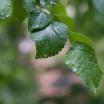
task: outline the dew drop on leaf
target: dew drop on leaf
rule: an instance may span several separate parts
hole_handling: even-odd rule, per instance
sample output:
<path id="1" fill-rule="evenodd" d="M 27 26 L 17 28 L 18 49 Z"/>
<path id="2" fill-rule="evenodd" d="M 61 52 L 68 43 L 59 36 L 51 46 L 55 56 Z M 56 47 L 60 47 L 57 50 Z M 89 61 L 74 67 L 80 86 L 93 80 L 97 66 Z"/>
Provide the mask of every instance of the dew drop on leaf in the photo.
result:
<path id="1" fill-rule="evenodd" d="M 0 0 L 0 19 L 5 19 L 11 16 L 12 14 L 12 8 L 13 10 L 11 0 Z"/>

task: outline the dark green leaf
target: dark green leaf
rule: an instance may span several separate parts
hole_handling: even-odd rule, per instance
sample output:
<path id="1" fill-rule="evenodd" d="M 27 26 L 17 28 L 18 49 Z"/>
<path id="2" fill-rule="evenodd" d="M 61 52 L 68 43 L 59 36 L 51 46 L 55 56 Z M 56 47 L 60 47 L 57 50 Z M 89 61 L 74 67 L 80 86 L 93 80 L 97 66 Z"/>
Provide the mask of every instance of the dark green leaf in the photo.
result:
<path id="1" fill-rule="evenodd" d="M 43 11 L 41 10 L 43 9 L 38 6 L 36 6 L 34 1 L 32 0 L 28 1 L 30 0 L 23 0 L 23 3 L 28 15 L 28 23 L 29 31 L 32 31 L 30 32 L 35 31 L 33 32 L 40 30 L 41 30 L 48 26 L 49 25 L 51 25 L 49 24 L 53 21 L 52 20 L 51 16 L 47 13 L 46 13 Z"/>
<path id="2" fill-rule="evenodd" d="M 28 19 L 28 21 L 29 25 L 28 23 L 29 29 L 30 31 L 41 30 L 49 25 L 52 21 L 52 20 L 51 16 L 37 9 L 33 10 L 35 11 L 30 12 Z"/>
<path id="3" fill-rule="evenodd" d="M 102 73 L 98 65 L 95 54 L 93 48 L 92 48 L 86 44 L 79 42 L 75 42 L 77 43 L 74 43 L 72 48 L 71 48 L 67 54 L 66 59 L 66 64 L 78 74 L 82 80 L 84 80 L 86 84 L 91 91 L 96 92 L 96 88 L 98 87 L 98 83 L 100 82 L 102 75 Z"/>
<path id="4" fill-rule="evenodd" d="M 28 25 L 29 31 L 30 31 L 32 35 L 31 36 L 36 45 L 37 51 L 36 59 L 37 58 L 47 58 L 47 57 L 56 55 L 64 46 L 67 39 L 68 31 L 67 25 L 66 27 L 65 23 L 66 24 L 72 26 L 70 20 L 71 19 L 67 17 L 66 12 L 64 6 L 60 4 L 57 0 L 42 0 L 38 1 L 36 0 L 35 5 L 33 1 L 34 0 L 27 1 L 29 0 L 23 0 L 24 2 L 24 6 L 27 12 L 28 18 Z M 59 8 L 63 11 L 61 11 L 57 8 Z M 63 23 L 60 22 L 62 21 Z M 63 24 L 64 22 L 65 24 Z M 53 9 L 55 10 L 52 10 Z"/>
<path id="5" fill-rule="evenodd" d="M 13 7 L 12 9 L 12 4 L 11 0 L 0 0 L 0 19 L 4 19 L 8 18 L 12 15 L 12 11 Z"/>
<path id="6" fill-rule="evenodd" d="M 60 52 L 63 47 L 64 47 L 65 43 L 67 40 L 68 29 L 66 25 L 62 23 L 58 22 L 53 22 L 53 23 L 43 30 L 39 32 L 33 33 L 31 35 L 32 40 L 35 42 L 37 49 L 37 53 L 36 58 L 46 58 L 50 56 L 53 56 L 59 53 L 59 50 Z"/>

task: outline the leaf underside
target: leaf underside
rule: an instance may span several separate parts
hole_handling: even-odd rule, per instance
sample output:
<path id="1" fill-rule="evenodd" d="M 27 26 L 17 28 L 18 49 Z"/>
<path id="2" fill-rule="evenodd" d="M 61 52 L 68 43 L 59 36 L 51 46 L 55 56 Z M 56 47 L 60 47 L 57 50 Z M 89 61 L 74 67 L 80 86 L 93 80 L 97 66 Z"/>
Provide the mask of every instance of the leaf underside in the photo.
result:
<path id="1" fill-rule="evenodd" d="M 75 43 L 74 43 L 72 48 L 69 51 L 66 56 L 66 64 L 78 74 L 82 80 L 84 80 L 86 84 L 91 91 L 95 93 L 102 76 L 102 73 L 98 65 L 95 54 L 93 48 L 92 48 L 86 44 L 85 43 L 77 42 Z"/>

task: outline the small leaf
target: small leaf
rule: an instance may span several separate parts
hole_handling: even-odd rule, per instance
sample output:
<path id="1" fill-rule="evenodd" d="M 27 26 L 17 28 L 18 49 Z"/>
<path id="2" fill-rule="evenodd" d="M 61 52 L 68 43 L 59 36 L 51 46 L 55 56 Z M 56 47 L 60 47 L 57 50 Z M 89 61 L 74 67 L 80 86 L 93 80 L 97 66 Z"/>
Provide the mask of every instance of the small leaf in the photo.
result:
<path id="1" fill-rule="evenodd" d="M 66 25 L 62 23 L 58 22 L 53 22 L 53 23 L 43 30 L 39 32 L 33 33 L 31 35 L 32 40 L 35 42 L 37 49 L 37 53 L 36 58 L 46 58 L 50 56 L 53 56 L 59 53 L 59 50 L 60 52 L 63 47 L 64 47 L 65 43 L 67 40 L 68 29 Z"/>
<path id="2" fill-rule="evenodd" d="M 102 75 L 102 73 L 98 65 L 95 54 L 93 48 L 92 48 L 86 44 L 79 42 L 75 42 L 77 43 L 74 43 L 72 48 L 69 51 L 66 56 L 66 64 L 78 74 L 82 80 L 84 80 L 86 84 L 91 91 L 96 92 L 97 86 L 98 88 L 98 83 L 100 82 Z"/>
<path id="3" fill-rule="evenodd" d="M 60 4 L 62 3 L 56 3 L 58 4 L 54 5 L 48 7 L 51 14 L 54 18 L 55 19 L 60 21 L 64 23 L 65 23 L 72 31 L 74 27 L 74 23 L 72 19 L 73 18 L 71 18 L 68 16 L 67 15 L 64 5 Z"/>
<path id="4" fill-rule="evenodd" d="M 69 38 L 71 42 L 71 43 L 80 42 L 84 43 L 92 47 L 93 45 L 93 41 L 92 43 L 91 38 L 90 40 L 87 36 L 73 32 L 70 32 Z"/>
<path id="5" fill-rule="evenodd" d="M 0 0 L 0 19 L 4 19 L 8 18 L 12 15 L 12 11 L 13 7 L 12 9 L 12 4 L 11 0 Z"/>
<path id="6" fill-rule="evenodd" d="M 52 19 L 50 15 L 41 11 L 42 10 L 35 9 L 34 11 L 30 12 L 29 16 L 28 17 L 28 26 L 30 31 L 41 30 L 48 26 L 52 21 Z"/>

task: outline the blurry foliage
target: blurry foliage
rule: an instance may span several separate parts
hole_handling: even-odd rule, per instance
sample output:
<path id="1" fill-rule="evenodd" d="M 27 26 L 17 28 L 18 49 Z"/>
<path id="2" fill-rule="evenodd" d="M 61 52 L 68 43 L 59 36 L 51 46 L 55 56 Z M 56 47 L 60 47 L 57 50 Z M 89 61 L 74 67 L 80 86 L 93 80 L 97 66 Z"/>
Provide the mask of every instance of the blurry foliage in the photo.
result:
<path id="1" fill-rule="evenodd" d="M 30 66 L 25 63 L 21 62 L 22 61 L 18 59 L 19 55 L 17 45 L 17 41 L 20 37 L 23 28 L 22 28 L 21 24 L 13 24 L 6 26 L 7 27 L 1 29 L 0 34 L 0 104 L 30 104 L 34 101 L 32 95 L 35 85 L 34 87 L 32 76 L 32 71 Z"/>
<path id="2" fill-rule="evenodd" d="M 104 21 L 103 23 L 104 15 L 104 0 L 66 0 L 65 6 L 66 5 L 68 6 L 69 5 L 73 6 L 75 10 L 75 14 L 74 18 L 76 26 L 75 24 L 75 30 L 78 32 L 84 33 L 85 34 L 92 38 L 93 40 L 97 40 L 102 38 L 104 35 Z M 64 0 L 60 0 L 63 1 L 64 4 Z"/>

